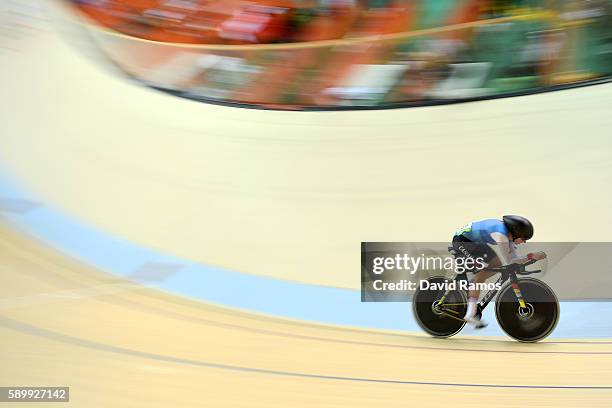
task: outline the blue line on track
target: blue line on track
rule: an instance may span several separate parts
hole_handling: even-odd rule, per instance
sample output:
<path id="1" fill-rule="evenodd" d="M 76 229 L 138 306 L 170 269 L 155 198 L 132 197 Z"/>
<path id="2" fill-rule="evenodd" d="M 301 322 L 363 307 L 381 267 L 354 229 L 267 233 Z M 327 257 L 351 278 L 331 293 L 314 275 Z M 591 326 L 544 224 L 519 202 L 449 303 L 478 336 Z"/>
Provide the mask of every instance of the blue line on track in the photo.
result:
<path id="1" fill-rule="evenodd" d="M 361 303 L 359 291 L 305 284 L 240 273 L 222 268 L 204 265 L 157 252 L 91 227 L 43 203 L 26 211 L 5 212 L 1 214 L 19 228 L 60 251 L 85 263 L 107 272 L 129 278 L 145 285 L 214 304 L 260 313 L 308 321 L 314 321 L 338 325 L 381 329 L 421 331 L 412 316 L 410 303 Z M 612 338 L 612 320 L 603 318 L 612 314 L 612 303 L 600 302 L 562 302 L 561 320 L 552 336 L 560 338 Z M 37 203 L 38 199 L 17 186 L 9 172 L 0 166 L 0 199 L 20 200 Z M 143 265 L 151 262 L 178 265 L 179 269 L 162 280 L 154 282 L 135 279 L 133 275 Z M 486 328 L 477 332 L 468 328 L 464 330 L 467 334 L 490 335 L 504 335 L 496 324 L 491 324 Z M 493 307 L 485 311 L 485 319 L 494 322 Z"/>

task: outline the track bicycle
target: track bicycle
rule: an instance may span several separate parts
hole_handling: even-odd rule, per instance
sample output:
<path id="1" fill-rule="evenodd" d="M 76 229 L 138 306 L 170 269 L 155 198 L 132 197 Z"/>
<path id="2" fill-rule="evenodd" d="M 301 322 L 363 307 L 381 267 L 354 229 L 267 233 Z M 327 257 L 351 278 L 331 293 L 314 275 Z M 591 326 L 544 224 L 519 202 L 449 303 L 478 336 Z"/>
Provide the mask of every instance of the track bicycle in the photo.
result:
<path id="1" fill-rule="evenodd" d="M 541 280 L 525 276 L 541 272 L 541 270 L 527 271 L 526 267 L 538 261 L 531 260 L 522 264 L 512 264 L 497 268 L 489 268 L 485 270 L 501 274 L 496 283 L 501 289 L 487 291 L 477 306 L 477 312 L 481 317 L 483 311 L 496 295 L 495 306 L 496 319 L 503 331 L 511 337 L 522 342 L 537 342 L 550 335 L 556 326 L 560 316 L 560 308 L 558 300 L 552 289 Z M 463 318 L 466 312 L 468 296 L 466 290 L 456 289 L 446 289 L 426 290 L 417 289 L 413 297 L 413 313 L 420 327 L 434 337 L 450 337 L 461 331 L 467 322 Z M 453 280 L 440 276 L 427 278 L 430 287 L 439 288 L 445 286 L 440 284 Z M 454 281 L 468 280 L 465 272 L 455 277 Z"/>

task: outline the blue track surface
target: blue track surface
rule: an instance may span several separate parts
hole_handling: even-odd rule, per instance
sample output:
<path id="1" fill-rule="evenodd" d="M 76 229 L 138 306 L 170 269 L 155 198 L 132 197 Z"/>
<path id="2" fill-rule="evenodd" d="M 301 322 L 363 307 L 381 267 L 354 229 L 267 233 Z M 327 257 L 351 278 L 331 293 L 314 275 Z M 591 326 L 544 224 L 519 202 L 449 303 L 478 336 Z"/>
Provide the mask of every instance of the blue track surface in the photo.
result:
<path id="1" fill-rule="evenodd" d="M 416 331 L 420 330 L 412 316 L 410 303 L 361 303 L 359 291 L 304 284 L 251 275 L 196 263 L 148 249 L 88 226 L 39 201 L 16 184 L 6 171 L 0 169 L 0 199 L 12 201 L 18 206 L 30 208 L 26 211 L 6 211 L 2 215 L 22 230 L 53 247 L 83 262 L 110 273 L 126 277 L 146 285 L 207 302 L 249 311 L 290 318 L 349 326 Z M 612 320 L 607 318 L 612 312 L 612 302 L 563 302 L 560 322 L 552 336 L 559 338 L 612 338 Z M 154 280 L 138 277 L 139 268 L 153 263 L 173 272 Z M 495 322 L 492 306 L 485 311 L 484 318 L 493 324 L 477 332 L 469 328 L 464 332 L 481 335 L 504 335 Z"/>

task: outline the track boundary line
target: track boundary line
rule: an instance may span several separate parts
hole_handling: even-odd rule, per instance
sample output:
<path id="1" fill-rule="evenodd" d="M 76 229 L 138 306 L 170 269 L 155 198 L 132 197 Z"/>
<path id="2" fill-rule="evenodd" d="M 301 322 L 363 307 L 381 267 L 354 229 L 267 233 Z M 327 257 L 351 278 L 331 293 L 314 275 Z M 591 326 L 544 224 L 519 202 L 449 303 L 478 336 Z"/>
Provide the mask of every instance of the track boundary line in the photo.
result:
<path id="1" fill-rule="evenodd" d="M 267 369 L 254 367 L 230 365 L 190 359 L 141 351 L 96 342 L 67 335 L 4 317 L 0 317 L 0 323 L 3 327 L 26 334 L 49 339 L 81 347 L 142 358 L 186 365 L 268 375 L 341 381 L 379 383 L 405 385 L 417 385 L 447 387 L 494 388 L 525 389 L 584 390 L 612 390 L 612 385 L 597 386 L 593 385 L 537 385 L 515 384 L 491 384 L 457 383 L 405 380 L 385 379 L 339 376 Z"/>

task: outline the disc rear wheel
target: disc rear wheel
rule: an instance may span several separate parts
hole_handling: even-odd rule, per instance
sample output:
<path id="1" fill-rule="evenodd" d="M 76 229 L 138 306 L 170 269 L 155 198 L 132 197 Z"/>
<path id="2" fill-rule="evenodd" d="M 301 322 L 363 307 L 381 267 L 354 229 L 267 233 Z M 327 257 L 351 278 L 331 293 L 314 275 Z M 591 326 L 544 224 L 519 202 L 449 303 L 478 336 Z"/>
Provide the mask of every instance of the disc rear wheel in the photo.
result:
<path id="1" fill-rule="evenodd" d="M 446 290 L 426 290 L 417 289 L 414 294 L 413 299 L 413 312 L 416 320 L 420 327 L 428 333 L 436 337 L 449 337 L 455 335 L 464 327 L 466 322 L 462 319 L 466 312 L 467 308 L 467 296 L 464 291 L 456 290 L 450 291 L 442 304 L 440 301 Z M 451 282 L 443 277 L 433 277 L 426 280 L 430 283 L 438 285 L 445 282 Z"/>

